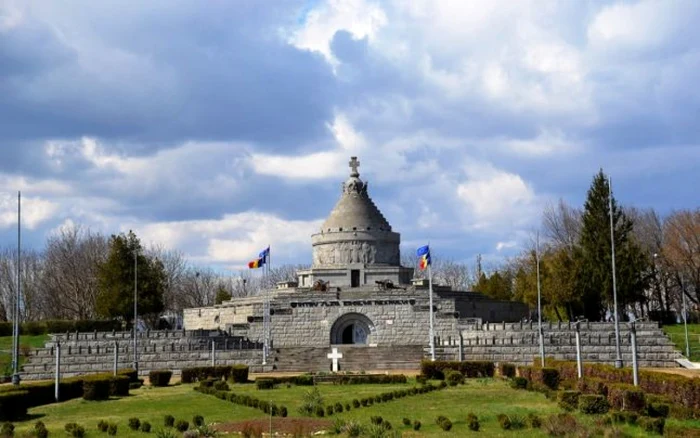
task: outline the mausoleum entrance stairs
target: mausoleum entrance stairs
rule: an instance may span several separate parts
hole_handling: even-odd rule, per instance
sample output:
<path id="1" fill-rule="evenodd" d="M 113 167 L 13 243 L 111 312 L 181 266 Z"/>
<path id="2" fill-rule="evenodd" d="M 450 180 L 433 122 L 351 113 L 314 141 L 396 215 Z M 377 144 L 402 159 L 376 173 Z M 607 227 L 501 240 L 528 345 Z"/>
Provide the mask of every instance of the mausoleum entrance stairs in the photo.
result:
<path id="1" fill-rule="evenodd" d="M 423 356 L 423 345 L 407 346 L 384 346 L 350 345 L 339 344 L 326 347 L 318 347 L 278 348 L 274 349 L 275 371 L 302 372 L 330 372 L 332 368 L 332 360 L 328 358 L 328 354 L 335 350 L 343 356 L 338 360 L 339 371 L 357 372 L 383 370 L 410 370 L 419 369 L 421 360 Z"/>

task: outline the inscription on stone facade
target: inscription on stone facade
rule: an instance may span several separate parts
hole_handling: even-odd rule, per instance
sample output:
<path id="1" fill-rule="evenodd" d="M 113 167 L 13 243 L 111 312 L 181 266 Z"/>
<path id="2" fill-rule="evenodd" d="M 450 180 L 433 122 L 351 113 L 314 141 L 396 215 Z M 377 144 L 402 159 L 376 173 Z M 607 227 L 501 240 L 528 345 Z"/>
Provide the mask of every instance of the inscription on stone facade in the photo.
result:
<path id="1" fill-rule="evenodd" d="M 292 308 L 319 307 L 354 306 L 370 306 L 393 305 L 415 305 L 415 299 L 398 299 L 396 300 L 354 300 L 332 301 L 319 301 L 297 302 L 291 302 L 290 305 Z"/>

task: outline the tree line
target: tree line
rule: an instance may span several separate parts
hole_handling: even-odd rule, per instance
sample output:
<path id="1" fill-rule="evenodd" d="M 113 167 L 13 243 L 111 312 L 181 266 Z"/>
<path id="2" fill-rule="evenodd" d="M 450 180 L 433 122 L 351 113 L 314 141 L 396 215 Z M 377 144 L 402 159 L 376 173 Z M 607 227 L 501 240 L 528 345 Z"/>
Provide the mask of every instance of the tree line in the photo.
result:
<path id="1" fill-rule="evenodd" d="M 129 322 L 134 317 L 134 287 L 138 288 L 138 317 L 151 327 L 156 327 L 162 314 L 177 316 L 186 308 L 211 306 L 232 298 L 258 294 L 261 289 L 282 281 L 296 280 L 296 270 L 304 267 L 287 265 L 272 268 L 265 278 L 246 270 L 224 274 L 206 266 L 198 266 L 188 262 L 183 253 L 156 245 L 145 247 L 133 231 L 109 236 L 77 225 L 63 227 L 48 238 L 42 250 L 23 249 L 21 255 L 21 274 L 20 321 L 35 321 L 51 319 L 82 320 L 105 318 L 119 318 Z M 17 289 L 17 247 L 6 247 L 0 251 L 0 321 L 11 321 Z"/>

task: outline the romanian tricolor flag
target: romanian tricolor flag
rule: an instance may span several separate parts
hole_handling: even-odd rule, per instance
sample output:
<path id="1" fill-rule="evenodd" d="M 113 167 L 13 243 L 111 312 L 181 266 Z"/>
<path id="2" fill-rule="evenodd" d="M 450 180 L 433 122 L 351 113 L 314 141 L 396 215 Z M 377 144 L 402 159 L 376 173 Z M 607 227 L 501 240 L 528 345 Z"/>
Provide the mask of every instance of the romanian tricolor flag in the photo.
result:
<path id="1" fill-rule="evenodd" d="M 255 269 L 260 268 L 265 264 L 265 259 L 263 258 L 259 258 L 257 259 L 252 261 L 248 263 L 248 267 L 251 269 Z"/>
<path id="2" fill-rule="evenodd" d="M 270 249 L 269 245 L 266 249 L 262 250 L 259 254 L 259 258 L 266 259 L 270 254 Z"/>
<path id="3" fill-rule="evenodd" d="M 431 263 L 430 250 L 428 244 L 417 249 L 416 253 L 419 259 L 418 265 L 421 270 L 425 270 Z"/>

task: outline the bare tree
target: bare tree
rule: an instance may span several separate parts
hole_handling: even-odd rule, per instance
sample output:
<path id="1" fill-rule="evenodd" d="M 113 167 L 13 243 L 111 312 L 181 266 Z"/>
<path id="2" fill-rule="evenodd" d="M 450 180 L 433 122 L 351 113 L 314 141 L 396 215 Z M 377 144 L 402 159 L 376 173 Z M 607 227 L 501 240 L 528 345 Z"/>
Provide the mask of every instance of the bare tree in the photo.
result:
<path id="1" fill-rule="evenodd" d="M 663 259 L 672 284 L 675 289 L 675 299 L 678 304 L 681 299 L 681 294 L 685 294 L 692 304 L 697 307 L 700 303 L 700 208 L 693 211 L 689 210 L 683 210 L 672 213 L 664 222 L 664 241 L 662 249 Z M 677 303 L 676 309 L 681 308 Z"/>
<path id="2" fill-rule="evenodd" d="M 63 227 L 56 233 L 48 238 L 44 256 L 45 266 L 42 282 L 43 295 L 46 308 L 44 312 L 45 317 L 67 319 L 88 319 L 96 317 L 95 308 L 97 296 L 97 266 L 108 256 L 108 239 L 102 234 L 93 232 L 78 225 Z"/>
<path id="3" fill-rule="evenodd" d="M 20 321 L 28 321 L 40 319 L 45 316 L 42 311 L 42 305 L 43 299 L 40 285 L 42 276 L 43 264 L 41 254 L 33 250 L 23 250 L 21 260 L 21 276 Z M 17 248 L 7 248 L 0 253 L 0 305 L 3 309 L 4 317 L 8 319 L 13 319 L 17 289 Z"/>
<path id="4" fill-rule="evenodd" d="M 581 211 L 568 205 L 563 199 L 560 199 L 556 205 L 548 205 L 543 213 L 543 225 L 545 237 L 559 247 L 573 248 L 578 243 L 581 226 Z"/>
<path id="5" fill-rule="evenodd" d="M 181 305 L 183 301 L 180 297 L 182 291 L 182 287 L 189 268 L 183 253 L 178 250 L 171 250 L 159 245 L 154 245 L 147 250 L 149 256 L 160 261 L 163 265 L 166 277 L 166 284 L 163 299 L 165 310 L 178 313 L 182 311 Z"/>

